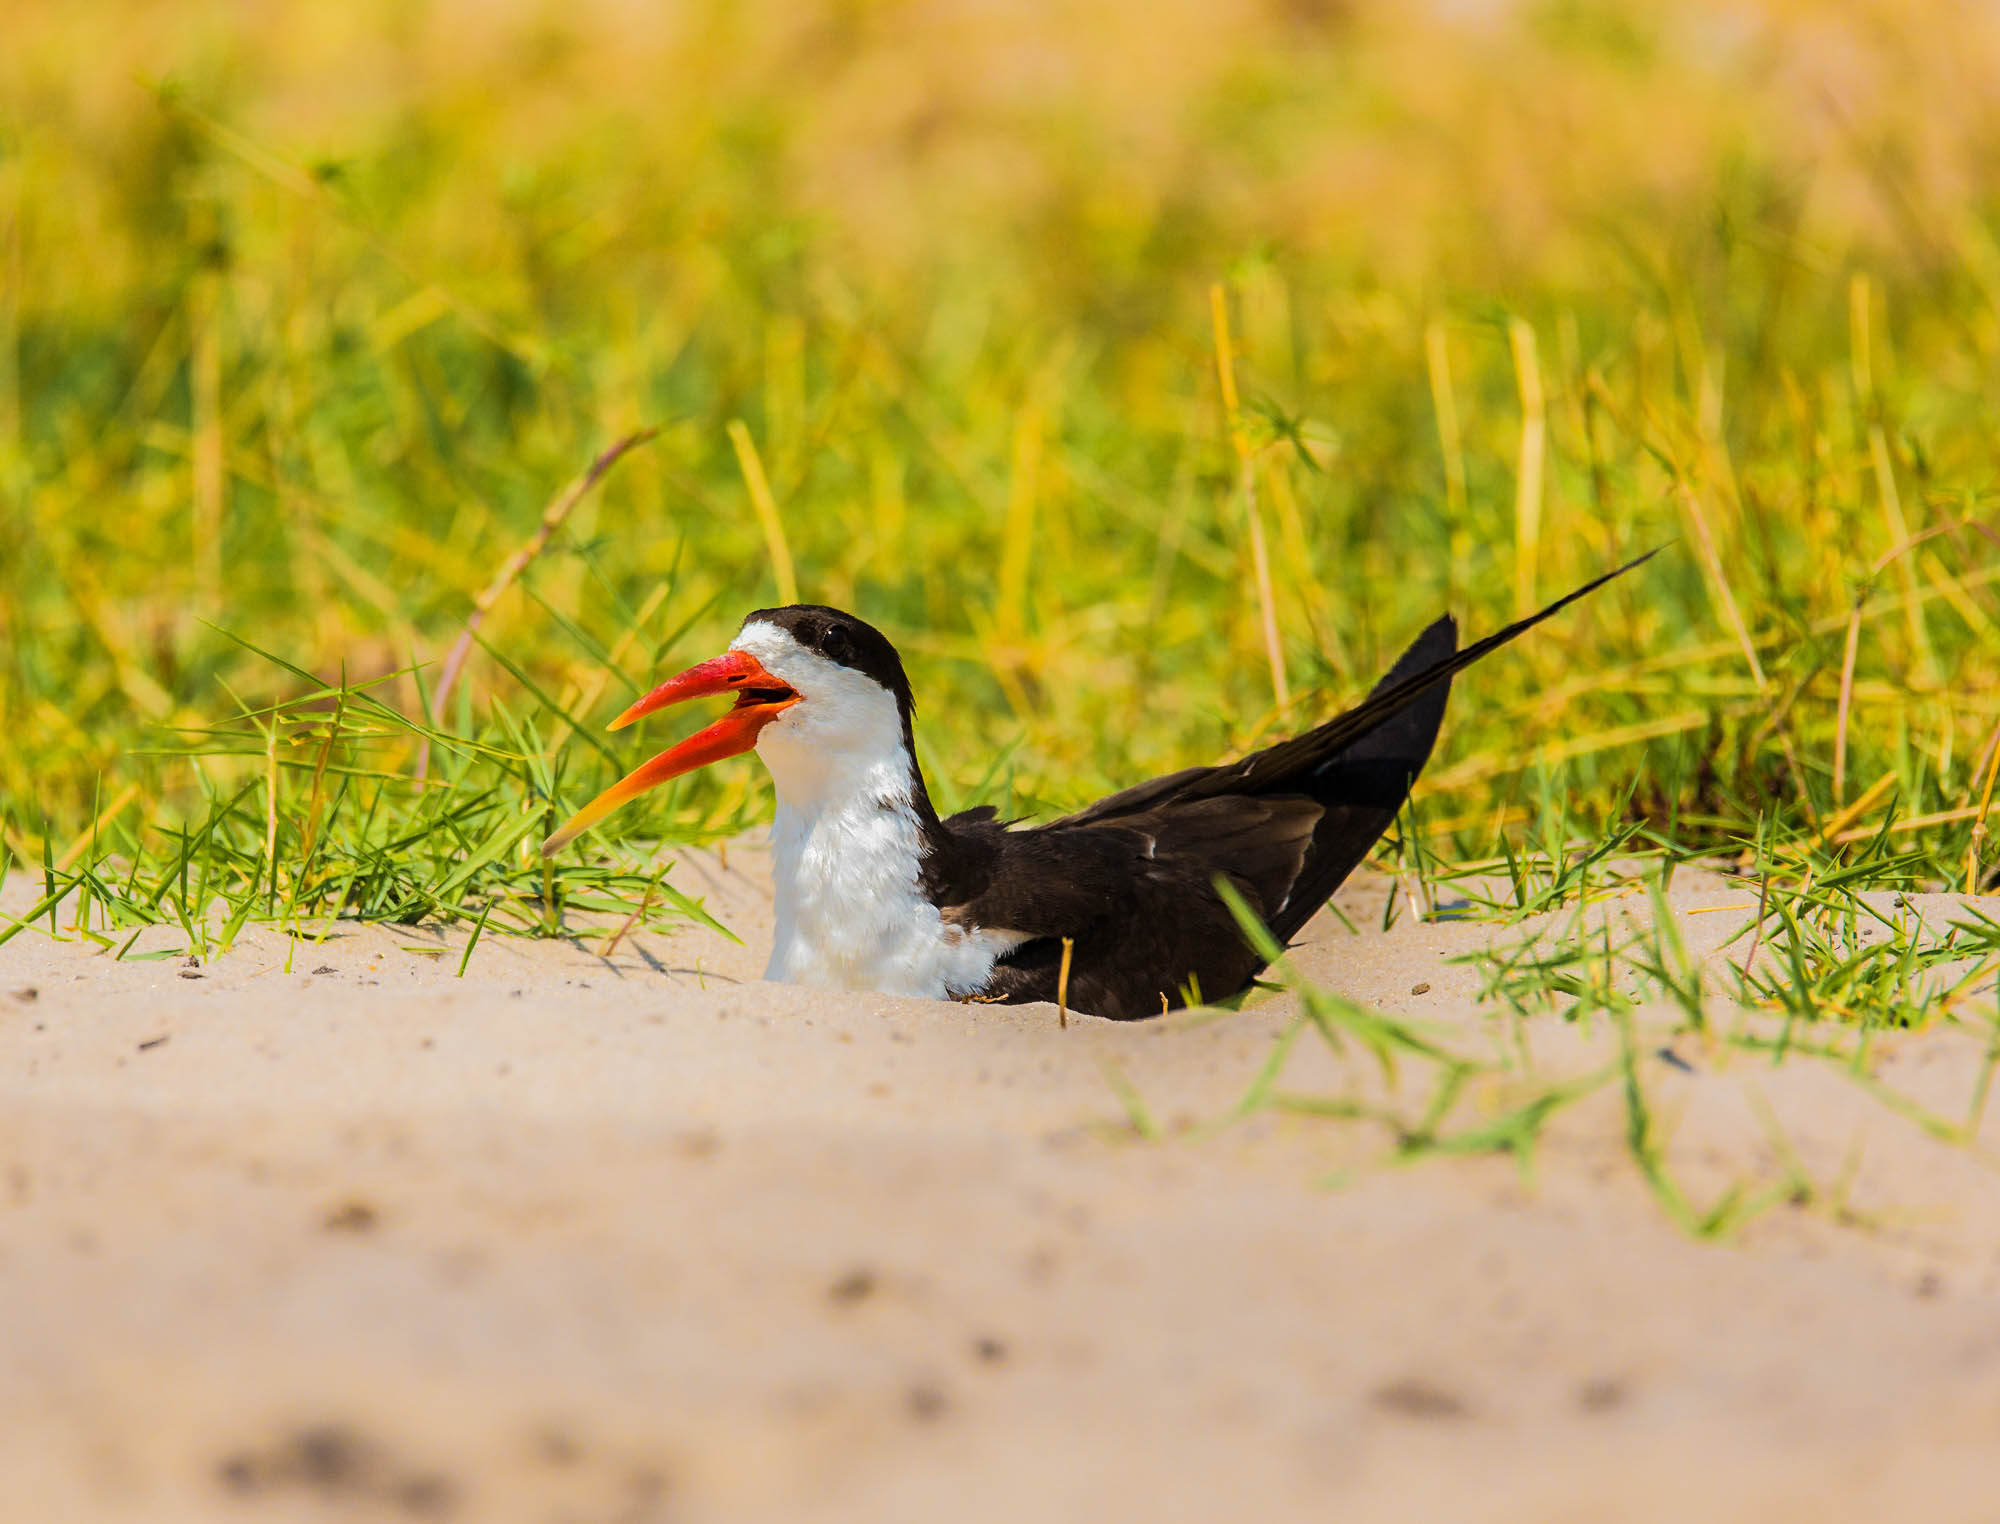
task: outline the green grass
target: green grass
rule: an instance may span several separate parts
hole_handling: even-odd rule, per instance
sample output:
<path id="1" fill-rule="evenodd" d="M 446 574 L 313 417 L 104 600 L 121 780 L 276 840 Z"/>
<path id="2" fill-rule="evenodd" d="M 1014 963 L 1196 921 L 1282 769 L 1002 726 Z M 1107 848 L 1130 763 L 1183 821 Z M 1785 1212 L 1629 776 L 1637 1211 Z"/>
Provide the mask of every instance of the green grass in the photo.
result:
<path id="1" fill-rule="evenodd" d="M 138 924 L 174 921 L 205 946 L 251 919 L 297 924 L 335 914 L 548 934 L 586 911 L 665 922 L 697 911 L 658 872 L 651 844 L 729 835 L 768 809 L 753 763 L 699 773 L 625 811 L 550 870 L 532 844 L 643 752 L 600 726 L 657 674 L 717 650 L 744 611 L 788 593 L 855 608 L 905 649 L 922 703 L 918 741 L 941 803 L 1044 811 L 1307 724 L 1357 695 L 1423 624 L 1447 607 L 1475 634 L 1655 543 L 1671 551 L 1462 679 L 1417 812 L 1380 860 L 1436 891 L 1508 863 L 1511 910 L 1562 908 L 1618 856 L 1723 856 L 1774 891 L 1764 943 L 1800 960 L 1785 984 L 1729 992 L 1872 1021 L 1908 1019 L 1925 958 L 1855 944 L 1867 892 L 1926 884 L 1972 891 L 2000 858 L 1985 830 L 2000 738 L 2000 442 L 1990 404 L 2000 353 L 2000 210 L 1984 189 L 2000 111 L 1976 81 L 2000 44 L 1981 16 L 1874 30 L 1893 5 L 1822 22 L 1857 50 L 1832 107 L 1815 68 L 1828 35 L 1773 9 L 1766 48 L 1726 43 L 1643 5 L 1568 1 L 1459 25 L 1369 4 L 1326 15 L 1109 12 L 1089 25 L 694 6 L 683 24 L 502 8 L 470 36 L 383 5 L 240 25 L 166 7 L 137 20 L 90 3 L 19 20 L 0 100 L 0 846 L 56 916 L 118 947 Z M 644 428 L 659 431 L 553 514 L 593 459 Z M 441 665 L 472 622 L 478 632 L 440 705 Z"/>

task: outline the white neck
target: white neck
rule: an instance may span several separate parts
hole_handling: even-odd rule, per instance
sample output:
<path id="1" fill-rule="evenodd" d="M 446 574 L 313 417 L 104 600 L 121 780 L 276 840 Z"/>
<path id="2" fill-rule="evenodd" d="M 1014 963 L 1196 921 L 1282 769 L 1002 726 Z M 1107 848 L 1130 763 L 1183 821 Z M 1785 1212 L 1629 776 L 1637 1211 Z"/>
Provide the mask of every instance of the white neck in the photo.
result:
<path id="1" fill-rule="evenodd" d="M 776 785 L 777 807 L 772 833 L 776 929 L 767 980 L 934 998 L 958 998 L 984 989 L 996 958 L 1026 938 L 1012 931 L 947 925 L 921 888 L 924 837 L 919 823 L 918 782 L 894 696 L 870 679 L 800 650 L 783 632 L 752 623 L 735 642 L 801 693 L 803 701 L 781 713 L 760 733 L 757 748 Z"/>

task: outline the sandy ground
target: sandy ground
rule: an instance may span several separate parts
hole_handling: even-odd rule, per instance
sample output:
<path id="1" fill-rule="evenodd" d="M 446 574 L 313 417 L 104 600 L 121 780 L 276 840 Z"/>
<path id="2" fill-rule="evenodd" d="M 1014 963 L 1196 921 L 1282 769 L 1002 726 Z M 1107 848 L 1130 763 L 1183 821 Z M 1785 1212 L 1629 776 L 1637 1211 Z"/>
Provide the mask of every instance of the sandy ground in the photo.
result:
<path id="1" fill-rule="evenodd" d="M 113 962 L 84 943 L 24 934 L 0 949 L 0 1516 L 10 1519 L 918 1520 L 2000 1518 L 2000 1123 L 1969 1148 L 1940 1141 L 1824 1060 L 1764 1061 L 1720 1043 L 1647 1041 L 1643 1079 L 1679 1183 L 1698 1204 L 1802 1170 L 1815 1187 L 1718 1246 L 1675 1229 L 1630 1162 L 1621 1087 L 1610 1084 L 1555 1116 L 1530 1178 L 1504 1157 L 1384 1163 L 1386 1135 L 1370 1123 L 1264 1114 L 1217 1130 L 1295 1010 L 1279 997 L 1222 1020 L 1118 1026 L 1054 1012 L 829 995 L 758 983 L 769 916 L 762 861 L 741 849 L 679 871 L 748 945 L 699 932 L 619 946 L 482 942 L 464 978 L 434 932 L 341 927 L 318 947 L 253 930 L 215 964 Z M 1360 936 L 1323 915 L 1299 956 L 1304 971 L 1473 1053 L 1528 1052 L 1539 1083 L 1595 1070 L 1616 1050 L 1610 1036 L 1474 1006 L 1475 970 L 1446 960 L 1495 939 L 1485 925 L 1379 925 L 1383 884 L 1343 892 Z M 1984 1050 L 1967 1032 L 1881 1041 L 1868 1065 L 1880 1085 L 1962 1118 Z M 1380 1093 L 1374 1061 L 1300 1042 L 1282 1082 L 1301 1094 Z M 1741 889 L 1689 874 L 1676 893 L 1689 933 L 1711 945 L 1740 921 Z M 1113 1087 L 1121 1075 L 1166 1136 L 1141 1139 Z M 1512 1082 L 1473 1085 L 1461 1117 L 1497 1115 Z M 1427 1080 L 1405 1066 L 1398 1094 L 1414 1113 Z"/>

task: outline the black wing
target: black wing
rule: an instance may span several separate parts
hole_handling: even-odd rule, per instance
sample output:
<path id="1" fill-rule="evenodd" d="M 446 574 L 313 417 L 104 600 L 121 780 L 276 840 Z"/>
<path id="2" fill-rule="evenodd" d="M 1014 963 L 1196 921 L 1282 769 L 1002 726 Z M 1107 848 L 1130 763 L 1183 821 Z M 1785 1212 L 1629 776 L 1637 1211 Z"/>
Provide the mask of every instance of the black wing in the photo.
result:
<path id="1" fill-rule="evenodd" d="M 998 962 L 988 995 L 1016 1001 L 1058 998 L 1063 938 L 1073 944 L 1066 1000 L 1077 1009 L 1127 1019 L 1157 1014 L 1189 998 L 1224 999 L 1242 990 L 1262 966 L 1212 885 L 1224 875 L 1255 913 L 1287 941 L 1325 901 L 1391 822 L 1428 755 L 1443 713 L 1448 686 L 1439 684 L 1362 739 L 1292 775 L 1265 778 L 1259 791 L 1218 792 L 1186 786 L 1225 769 L 1200 769 L 1142 785 L 1047 826 L 1011 831 L 991 819 L 948 821 L 968 860 L 943 911 L 949 921 L 1027 933 L 1032 939 Z M 1448 618 L 1428 629 L 1384 681 L 1386 686 L 1450 653 L 1456 634 Z"/>
<path id="2" fill-rule="evenodd" d="M 1394 818 L 1432 751 L 1454 674 L 1657 552 L 1651 552 L 1460 651 L 1449 615 L 1428 626 L 1360 705 L 1299 736 L 1222 766 L 1188 769 L 1122 791 L 1047 826 L 1010 831 L 987 810 L 954 817 L 944 828 L 951 845 L 927 866 L 933 898 L 956 923 L 1028 933 L 1030 940 L 997 962 L 988 995 L 1015 1001 L 1056 999 L 1063 938 L 1072 943 L 1068 1001 L 1075 1008 L 1118 1019 L 1145 1016 L 1179 1004 L 1191 987 L 1210 1000 L 1235 995 L 1262 969 L 1212 886 L 1217 875 L 1226 877 L 1281 941 L 1289 941 L 1355 868 Z"/>

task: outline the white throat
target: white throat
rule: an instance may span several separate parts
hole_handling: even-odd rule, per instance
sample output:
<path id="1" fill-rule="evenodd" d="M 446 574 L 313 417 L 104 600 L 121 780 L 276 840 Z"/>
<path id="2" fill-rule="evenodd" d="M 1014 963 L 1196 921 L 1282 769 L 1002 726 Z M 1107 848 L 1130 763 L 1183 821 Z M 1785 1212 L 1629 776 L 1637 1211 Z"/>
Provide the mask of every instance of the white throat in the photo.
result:
<path id="1" fill-rule="evenodd" d="M 959 998 L 984 988 L 996 958 L 1026 938 L 1014 932 L 947 925 L 921 888 L 923 838 L 915 801 L 918 784 L 895 697 L 871 678 L 802 648 L 786 630 L 752 621 L 733 643 L 802 695 L 762 730 L 756 746 L 776 785 L 777 807 L 772 831 L 776 929 L 767 980 L 934 998 Z"/>

